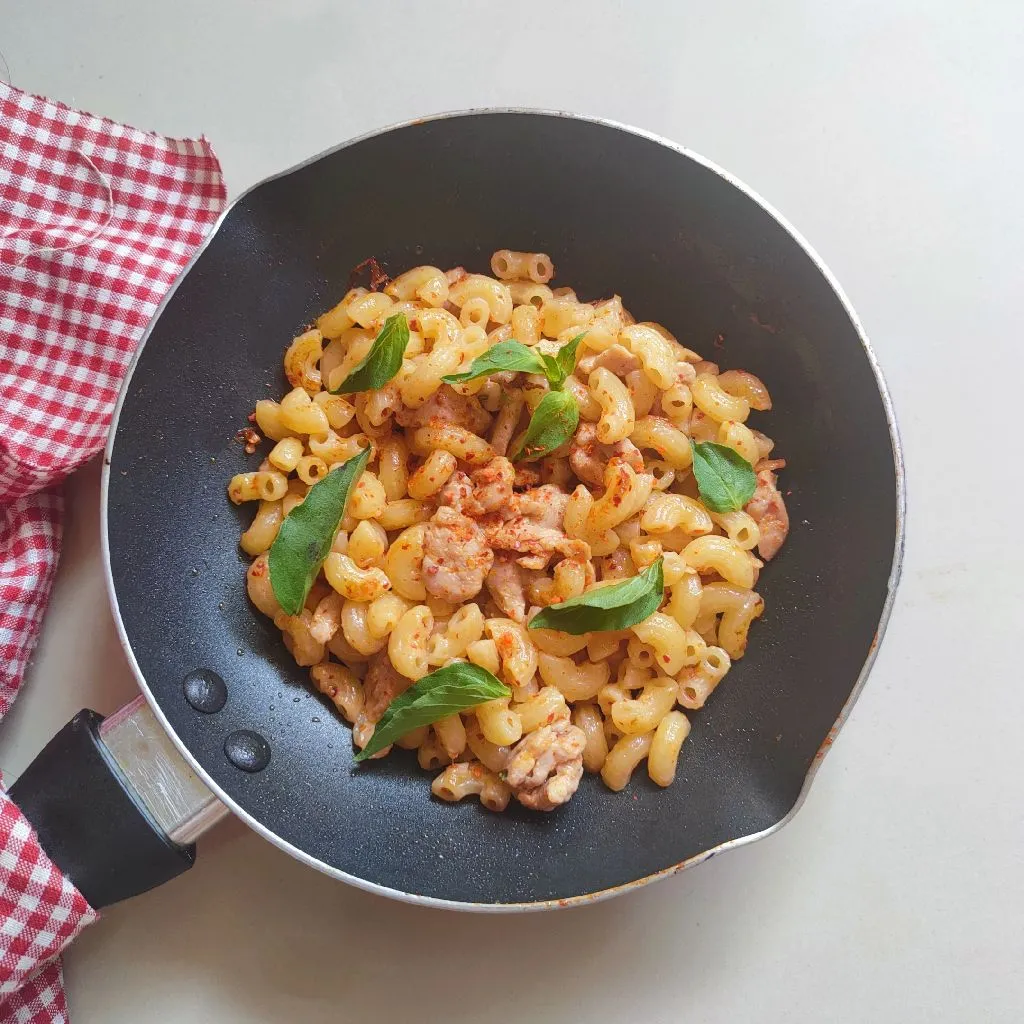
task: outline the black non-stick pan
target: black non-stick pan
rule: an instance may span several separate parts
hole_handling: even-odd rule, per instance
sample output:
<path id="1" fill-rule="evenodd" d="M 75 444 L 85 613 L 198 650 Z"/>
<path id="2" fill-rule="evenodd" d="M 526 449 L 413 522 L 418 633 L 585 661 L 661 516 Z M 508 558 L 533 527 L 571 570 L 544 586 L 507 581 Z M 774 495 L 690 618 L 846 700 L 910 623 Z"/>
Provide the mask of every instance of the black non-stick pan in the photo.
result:
<path id="1" fill-rule="evenodd" d="M 797 808 L 813 774 L 864 682 L 892 604 L 903 540 L 903 476 L 891 406 L 871 350 L 848 302 L 817 256 L 781 217 L 724 171 L 676 146 L 620 125 L 557 114 L 489 110 L 418 121 L 356 140 L 253 188 L 235 202 L 164 304 L 128 377 L 106 454 L 104 535 L 115 618 L 151 711 L 135 706 L 102 725 L 85 713 L 57 737 L 14 788 L 52 854 L 95 903 L 110 902 L 160 881 L 191 863 L 190 841 L 224 804 L 270 840 L 314 867 L 359 886 L 408 900 L 471 909 L 546 907 L 607 895 L 664 875 L 777 829 Z M 288 340 L 347 291 L 351 268 L 372 255 L 394 272 L 421 263 L 485 271 L 497 248 L 547 252 L 584 299 L 620 293 L 630 311 L 668 326 L 684 343 L 726 366 L 748 368 L 768 382 L 775 409 L 762 421 L 789 465 L 782 478 L 793 526 L 786 547 L 759 578 L 768 609 L 753 629 L 749 652 L 694 720 L 674 786 L 661 791 L 642 772 L 618 795 L 588 776 L 570 804 L 547 816 L 512 807 L 498 816 L 471 802 L 451 806 L 429 798 L 428 781 L 407 752 L 355 768 L 349 729 L 312 690 L 271 626 L 247 601 L 238 533 L 250 514 L 227 503 L 226 481 L 254 463 L 235 439 L 257 399 L 282 394 L 281 354 Z M 153 724 L 153 715 L 167 731 L 190 772 Z"/>

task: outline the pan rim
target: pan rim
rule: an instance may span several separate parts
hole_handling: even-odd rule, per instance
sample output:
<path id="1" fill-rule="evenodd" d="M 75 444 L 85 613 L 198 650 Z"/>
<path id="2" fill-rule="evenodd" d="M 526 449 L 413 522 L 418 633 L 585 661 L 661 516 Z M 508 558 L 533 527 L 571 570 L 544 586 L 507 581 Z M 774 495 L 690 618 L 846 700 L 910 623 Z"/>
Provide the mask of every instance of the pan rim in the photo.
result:
<path id="1" fill-rule="evenodd" d="M 159 304 L 131 359 L 115 404 L 103 456 L 100 501 L 101 546 L 105 583 L 118 638 L 141 691 L 169 738 L 191 769 L 227 808 L 258 834 L 305 865 L 366 891 L 419 906 L 486 913 L 507 913 L 548 910 L 593 903 L 634 890 L 701 863 L 717 855 L 757 841 L 780 830 L 793 819 L 805 801 L 818 770 L 864 688 L 889 623 L 902 570 L 905 548 L 906 490 L 903 450 L 891 396 L 876 356 L 857 313 L 838 280 L 806 238 L 780 211 L 735 175 L 687 147 L 652 132 L 611 119 L 563 110 L 506 106 L 460 109 L 414 118 L 355 136 L 251 185 L 230 202 Z M 730 839 L 661 870 L 617 886 L 564 898 L 510 903 L 479 903 L 427 896 L 381 885 L 327 864 L 279 836 L 232 799 L 202 766 L 177 734 L 148 685 L 136 659 L 123 622 L 112 577 L 108 523 L 109 488 L 113 447 L 120 415 L 141 355 L 154 327 L 176 291 L 239 202 L 265 184 L 290 175 L 326 157 L 371 138 L 421 124 L 455 118 L 498 114 L 527 114 L 576 120 L 628 133 L 663 146 L 714 173 L 758 205 L 786 231 L 808 257 L 838 299 L 859 340 L 875 378 L 888 426 L 896 481 L 896 537 L 886 593 L 874 638 L 850 693 L 808 769 L 792 808 L 778 821 L 761 831 Z"/>

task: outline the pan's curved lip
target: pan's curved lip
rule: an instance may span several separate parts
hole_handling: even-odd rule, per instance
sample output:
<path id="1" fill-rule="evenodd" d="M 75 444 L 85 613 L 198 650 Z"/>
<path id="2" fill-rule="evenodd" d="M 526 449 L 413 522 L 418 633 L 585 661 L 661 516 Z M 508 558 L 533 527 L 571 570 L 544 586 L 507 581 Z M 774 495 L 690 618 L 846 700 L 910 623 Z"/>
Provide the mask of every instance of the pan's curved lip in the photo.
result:
<path id="1" fill-rule="evenodd" d="M 587 904 L 628 892 L 708 860 L 718 854 L 757 841 L 781 829 L 800 809 L 823 759 L 863 690 L 889 621 L 902 568 L 905 544 L 906 493 L 903 453 L 891 397 L 876 356 L 859 319 L 841 285 L 810 243 L 778 210 L 738 178 L 695 152 L 657 134 L 606 118 L 558 110 L 504 107 L 449 111 L 409 120 L 362 134 L 258 182 L 237 196 L 226 208 L 160 304 L 133 356 L 116 402 L 104 454 L 101 484 L 101 543 L 106 585 L 119 639 L 140 686 L 156 716 L 187 763 L 219 799 L 256 832 L 303 863 L 364 890 L 420 906 L 494 913 L 544 910 Z M 267 183 L 289 175 L 336 152 L 376 136 L 427 122 L 470 116 L 497 114 L 523 114 L 565 118 L 595 124 L 644 138 L 665 147 L 715 173 L 752 200 L 784 228 L 809 257 L 837 297 L 856 332 L 874 374 L 888 424 L 896 477 L 897 519 L 893 561 L 878 627 L 866 658 L 843 708 L 811 763 L 794 804 L 782 819 L 761 831 L 726 841 L 662 870 L 618 886 L 565 898 L 516 903 L 475 903 L 431 897 L 382 886 L 322 862 L 272 832 L 222 790 L 177 735 L 148 686 L 136 660 L 122 620 L 112 577 L 108 536 L 108 500 L 112 452 L 118 421 L 132 376 L 156 322 L 180 285 L 235 207 L 246 196 Z"/>

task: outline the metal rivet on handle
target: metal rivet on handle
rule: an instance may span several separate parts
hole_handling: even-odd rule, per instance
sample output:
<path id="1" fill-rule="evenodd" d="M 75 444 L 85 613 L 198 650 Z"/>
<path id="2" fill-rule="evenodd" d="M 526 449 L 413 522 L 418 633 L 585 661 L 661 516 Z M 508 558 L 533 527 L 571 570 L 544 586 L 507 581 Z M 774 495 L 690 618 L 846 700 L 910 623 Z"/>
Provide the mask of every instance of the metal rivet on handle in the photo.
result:
<path id="1" fill-rule="evenodd" d="M 264 769 L 269 763 L 271 756 L 270 746 L 260 734 L 251 730 L 238 730 L 231 733 L 225 738 L 224 747 L 225 754 L 234 766 L 249 773 L 255 773 Z"/>
<path id="2" fill-rule="evenodd" d="M 208 714 L 218 713 L 227 703 L 227 688 L 225 682 L 217 673 L 207 669 L 198 669 L 189 673 L 183 680 L 183 688 L 185 699 L 193 709 Z"/>

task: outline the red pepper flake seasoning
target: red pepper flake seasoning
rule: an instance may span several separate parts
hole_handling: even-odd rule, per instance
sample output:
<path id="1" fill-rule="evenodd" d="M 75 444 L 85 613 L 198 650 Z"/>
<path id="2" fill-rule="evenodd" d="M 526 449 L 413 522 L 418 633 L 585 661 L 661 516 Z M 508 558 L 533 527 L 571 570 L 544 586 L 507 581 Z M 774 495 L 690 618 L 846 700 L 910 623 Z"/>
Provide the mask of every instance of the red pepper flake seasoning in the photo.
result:
<path id="1" fill-rule="evenodd" d="M 364 271 L 369 271 L 369 286 L 371 291 L 381 291 L 391 280 L 381 267 L 376 258 L 371 256 L 357 265 L 350 273 L 349 287 L 353 288 L 357 286 Z"/>
<path id="2" fill-rule="evenodd" d="M 255 451 L 257 446 L 262 440 L 261 436 L 251 427 L 245 427 L 236 432 L 235 436 L 235 440 L 245 445 L 246 453 L 252 455 Z"/>

